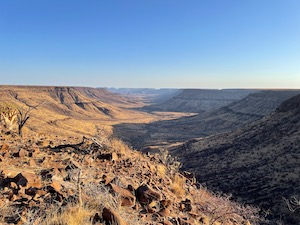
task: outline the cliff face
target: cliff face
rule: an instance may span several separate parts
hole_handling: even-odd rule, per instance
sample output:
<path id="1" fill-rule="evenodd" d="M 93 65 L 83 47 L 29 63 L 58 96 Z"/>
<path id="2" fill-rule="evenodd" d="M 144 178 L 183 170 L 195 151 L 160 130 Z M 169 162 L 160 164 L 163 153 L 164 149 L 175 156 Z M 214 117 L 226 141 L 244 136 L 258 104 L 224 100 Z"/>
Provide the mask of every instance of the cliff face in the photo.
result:
<path id="1" fill-rule="evenodd" d="M 144 108 L 151 111 L 163 111 L 186 112 L 205 112 L 214 110 L 220 108 L 233 102 L 241 99 L 246 96 L 250 93 L 255 92 L 255 90 L 215 90 L 193 89 L 183 89 L 179 94 L 166 101 L 159 104 L 149 106 Z"/>
<path id="2" fill-rule="evenodd" d="M 299 175 L 300 171 L 300 103 L 300 94 L 283 102 L 274 113 L 252 124 L 231 132 L 217 135 L 201 139 L 195 139 L 177 148 L 173 149 L 173 153 L 179 157 L 183 163 L 183 168 L 195 172 L 197 177 L 200 181 L 205 182 L 209 188 L 233 194 L 236 198 L 253 204 L 260 205 L 265 209 L 271 209 L 270 218 L 279 219 L 279 217 L 288 224 L 299 224 L 300 220 L 299 213 L 291 213 L 288 209 L 285 199 L 289 199 L 293 196 L 299 196 L 300 190 L 299 185 L 300 179 Z"/>
<path id="3" fill-rule="evenodd" d="M 300 95 L 296 95 L 298 96 L 295 96 L 288 100 L 284 102 L 278 107 L 276 111 L 280 113 L 284 112 L 288 112 L 295 111 L 295 113 L 299 112 L 300 110 Z"/>

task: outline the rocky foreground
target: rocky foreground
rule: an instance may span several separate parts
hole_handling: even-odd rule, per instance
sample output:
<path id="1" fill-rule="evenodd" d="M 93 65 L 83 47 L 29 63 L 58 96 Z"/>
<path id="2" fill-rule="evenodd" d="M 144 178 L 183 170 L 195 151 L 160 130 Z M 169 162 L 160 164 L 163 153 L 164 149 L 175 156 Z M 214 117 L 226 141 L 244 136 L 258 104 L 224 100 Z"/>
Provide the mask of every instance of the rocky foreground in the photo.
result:
<path id="1" fill-rule="evenodd" d="M 85 138 L 81 139 L 71 138 L 64 139 L 53 136 L 38 135 L 20 138 L 9 135 L 1 135 L 0 147 L 0 224 L 39 224 L 52 225 L 109 224 L 125 225 L 134 224 L 149 224 L 180 225 L 203 224 L 211 225 L 224 224 L 242 224 L 246 225 L 259 223 L 258 213 L 256 209 L 231 202 L 228 197 L 213 194 L 197 183 L 193 175 L 186 172 L 179 172 L 179 163 L 164 152 L 154 155 L 144 155 L 139 152 L 134 151 L 117 139 L 107 138 Z"/>

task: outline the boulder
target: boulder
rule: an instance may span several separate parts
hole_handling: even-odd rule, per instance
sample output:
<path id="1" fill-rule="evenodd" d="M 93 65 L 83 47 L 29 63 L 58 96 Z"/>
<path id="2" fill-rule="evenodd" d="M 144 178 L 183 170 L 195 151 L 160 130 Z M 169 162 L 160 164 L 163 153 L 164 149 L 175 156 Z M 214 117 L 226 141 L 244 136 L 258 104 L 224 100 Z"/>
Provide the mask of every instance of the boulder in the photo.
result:
<path id="1" fill-rule="evenodd" d="M 124 206 L 133 207 L 135 205 L 136 199 L 134 195 L 128 190 L 118 186 L 112 183 L 109 185 L 115 193 L 116 193 L 120 196 L 121 200 L 121 205 Z"/>
<path id="2" fill-rule="evenodd" d="M 180 210 L 184 212 L 191 212 L 192 210 L 192 205 L 190 200 L 188 199 L 184 200 L 186 201 L 181 201 L 180 206 Z"/>
<path id="3" fill-rule="evenodd" d="M 53 182 L 49 185 L 57 192 L 60 193 L 62 188 L 61 184 L 60 183 L 56 181 L 51 181 Z"/>
<path id="4" fill-rule="evenodd" d="M 110 153 L 100 154 L 96 157 L 99 159 L 107 160 L 111 161 L 115 161 L 118 160 L 118 155 L 114 152 Z"/>
<path id="5" fill-rule="evenodd" d="M 150 203 L 154 200 L 156 200 L 160 201 L 161 199 L 162 198 L 160 193 L 154 190 L 148 185 L 141 185 L 136 191 L 136 196 L 138 200 L 142 205 L 146 205 Z"/>
<path id="6" fill-rule="evenodd" d="M 6 143 L 4 143 L 1 148 L 2 153 L 3 152 L 7 152 L 9 148 L 9 145 Z"/>
<path id="7" fill-rule="evenodd" d="M 42 187 L 42 183 L 40 177 L 33 173 L 27 172 L 23 172 L 21 173 L 20 173 L 11 180 L 18 185 L 19 185 L 23 187 L 33 187 L 40 188 Z"/>
<path id="8" fill-rule="evenodd" d="M 28 156 L 29 155 L 28 151 L 24 150 L 25 149 L 20 149 L 19 151 L 19 155 L 18 153 L 19 157 L 21 157 L 22 158 Z"/>
<path id="9" fill-rule="evenodd" d="M 161 208 L 159 212 L 158 211 L 159 215 L 161 215 L 163 217 L 168 217 L 170 214 L 172 203 L 171 200 L 167 199 L 169 200 L 164 199 L 166 200 L 162 200 L 160 203 Z"/>
<path id="10" fill-rule="evenodd" d="M 107 208 L 104 208 L 102 212 L 102 214 L 103 220 L 110 224 L 119 225 L 129 225 L 115 210 Z"/>

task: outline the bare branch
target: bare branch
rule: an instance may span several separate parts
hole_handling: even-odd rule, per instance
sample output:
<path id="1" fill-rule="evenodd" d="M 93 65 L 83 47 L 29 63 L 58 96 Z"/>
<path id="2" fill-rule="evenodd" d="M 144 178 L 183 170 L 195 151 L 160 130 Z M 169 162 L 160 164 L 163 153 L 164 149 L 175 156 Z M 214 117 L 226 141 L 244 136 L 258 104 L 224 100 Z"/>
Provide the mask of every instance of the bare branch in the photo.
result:
<path id="1" fill-rule="evenodd" d="M 293 212 L 293 213 L 299 209 L 300 209 L 300 199 L 294 196 L 292 197 L 290 198 L 292 199 L 287 199 L 283 197 L 283 199 L 286 203 L 289 210 L 289 211 Z"/>

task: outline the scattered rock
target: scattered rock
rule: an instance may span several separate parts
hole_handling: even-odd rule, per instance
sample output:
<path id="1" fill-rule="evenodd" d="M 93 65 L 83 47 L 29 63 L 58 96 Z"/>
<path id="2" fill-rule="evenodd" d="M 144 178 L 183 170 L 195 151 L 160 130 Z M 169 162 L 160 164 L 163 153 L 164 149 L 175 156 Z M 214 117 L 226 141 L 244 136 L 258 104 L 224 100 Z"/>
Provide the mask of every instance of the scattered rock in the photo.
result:
<path id="1" fill-rule="evenodd" d="M 181 201 L 180 206 L 181 211 L 188 212 L 192 211 L 192 205 L 190 200 L 188 199 L 184 200 L 186 201 Z"/>
<path id="2" fill-rule="evenodd" d="M 102 212 L 102 216 L 104 220 L 105 221 L 110 224 L 121 225 L 129 225 L 117 212 L 113 210 L 108 208 L 104 208 Z"/>
<path id="3" fill-rule="evenodd" d="M 100 154 L 96 157 L 99 159 L 113 161 L 117 161 L 118 159 L 118 155 L 114 152 L 110 153 Z"/>
<path id="4" fill-rule="evenodd" d="M 18 152 L 19 156 L 19 157 L 23 158 L 24 157 L 29 156 L 29 155 L 28 151 L 24 150 L 25 149 L 20 149 L 19 154 Z"/>
<path id="5" fill-rule="evenodd" d="M 110 186 L 114 192 L 120 196 L 121 200 L 121 205 L 124 206 L 133 207 L 135 205 L 136 199 L 134 195 L 128 190 L 120 187 L 116 185 L 111 183 Z"/>
<path id="6" fill-rule="evenodd" d="M 19 185 L 25 187 L 32 187 L 41 188 L 42 186 L 41 180 L 39 176 L 33 173 L 27 172 L 24 172 L 20 173 L 15 177 L 13 179 L 14 182 Z"/>
<path id="7" fill-rule="evenodd" d="M 162 198 L 160 193 L 156 191 L 155 191 L 148 185 L 141 185 L 136 191 L 136 196 L 138 200 L 141 204 L 146 205 L 150 203 L 154 200 L 161 200 Z"/>
<path id="8" fill-rule="evenodd" d="M 7 152 L 9 149 L 9 145 L 6 143 L 4 143 L 1 148 L 1 152 Z"/>
<path id="9" fill-rule="evenodd" d="M 54 152 L 52 148 L 43 148 L 41 152 L 38 147 L 28 145 L 36 141 L 29 141 L 24 147 L 20 144 L 16 145 L 9 143 L 9 155 L 3 155 L 2 149 L 7 148 L 2 146 L 0 154 L 4 159 L 1 163 L 0 178 L 0 222 L 4 217 L 1 209 L 7 205 L 13 205 L 13 210 L 21 215 L 14 218 L 14 215 L 6 214 L 6 221 L 16 224 L 23 224 L 27 217 L 27 212 L 32 212 L 38 208 L 45 212 L 55 204 L 62 209 L 69 202 L 78 203 L 79 192 L 83 202 L 97 203 L 97 207 L 104 208 L 102 211 L 88 214 L 88 219 L 96 225 L 106 225 L 111 224 L 120 225 L 135 224 L 135 219 L 139 218 L 143 224 L 152 225 L 156 224 L 171 225 L 184 225 L 197 224 L 200 218 L 199 207 L 194 205 L 193 196 L 197 196 L 197 185 L 192 185 L 192 180 L 183 184 L 189 192 L 190 199 L 183 200 L 177 197 L 170 191 L 170 174 L 161 175 L 156 172 L 159 161 L 156 157 L 144 157 L 138 152 L 129 152 L 120 156 L 113 152 L 109 152 L 110 148 L 93 148 L 89 145 L 77 145 L 74 149 L 67 144 L 65 148 L 61 148 L 59 152 Z M 114 208 L 115 203 L 120 204 L 118 208 Z M 83 179 L 78 180 L 78 174 Z M 92 148 L 94 154 L 90 154 Z M 126 215 L 126 221 L 122 215 Z"/>

